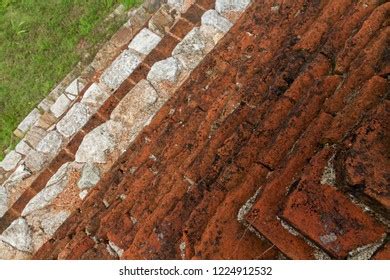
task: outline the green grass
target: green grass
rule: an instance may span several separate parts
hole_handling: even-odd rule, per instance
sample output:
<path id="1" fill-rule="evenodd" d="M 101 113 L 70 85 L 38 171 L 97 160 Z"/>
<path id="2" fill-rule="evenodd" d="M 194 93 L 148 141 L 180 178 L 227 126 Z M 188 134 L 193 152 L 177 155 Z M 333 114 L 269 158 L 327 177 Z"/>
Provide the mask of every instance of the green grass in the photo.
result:
<path id="1" fill-rule="evenodd" d="M 97 51 L 97 46 L 108 39 L 123 23 L 117 20 L 103 23 L 103 19 L 111 13 L 119 3 L 123 3 L 127 9 L 140 3 L 138 0 L 0 0 L 0 161 L 6 151 L 14 147 L 17 140 L 12 136 L 12 132 L 30 111 L 50 92 L 53 87 L 65 77 L 80 60 L 91 60 Z M 88 59 L 85 58 L 87 53 L 90 54 Z"/>

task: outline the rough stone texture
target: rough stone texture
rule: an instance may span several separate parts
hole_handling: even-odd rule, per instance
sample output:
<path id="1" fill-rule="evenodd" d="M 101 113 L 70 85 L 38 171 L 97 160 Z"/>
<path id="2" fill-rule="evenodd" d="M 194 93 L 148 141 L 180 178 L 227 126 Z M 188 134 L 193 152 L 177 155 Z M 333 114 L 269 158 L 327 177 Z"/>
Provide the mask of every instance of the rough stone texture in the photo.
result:
<path id="1" fill-rule="evenodd" d="M 85 86 L 83 82 L 78 78 L 74 79 L 71 84 L 65 89 L 65 93 L 70 100 L 74 100 L 84 88 Z"/>
<path id="2" fill-rule="evenodd" d="M 81 163 L 85 162 L 98 163 L 105 163 L 107 159 L 106 155 L 114 148 L 117 141 L 123 131 L 123 129 L 120 123 L 113 121 L 109 121 L 104 123 L 93 130 L 85 136 L 75 156 L 76 161 Z"/>
<path id="3" fill-rule="evenodd" d="M 49 159 L 48 158 L 44 153 L 36 151 L 37 150 L 31 150 L 25 159 L 25 164 L 28 169 L 32 172 L 35 173 L 41 171 L 46 164 L 47 164 Z"/>
<path id="4" fill-rule="evenodd" d="M 216 0 L 215 8 L 220 14 L 229 19 L 233 21 L 237 20 L 238 16 L 242 13 L 252 0 Z"/>
<path id="5" fill-rule="evenodd" d="M 146 55 L 150 53 L 157 45 L 161 40 L 161 37 L 154 33 L 150 30 L 147 28 L 143 28 L 133 39 L 128 46 L 129 48 L 134 50 L 143 55 Z"/>
<path id="6" fill-rule="evenodd" d="M 20 154 L 25 155 L 26 155 L 30 152 L 31 148 L 24 140 L 21 140 L 15 147 L 15 151 Z"/>
<path id="7" fill-rule="evenodd" d="M 16 169 L 3 184 L 2 186 L 6 188 L 6 190 L 12 190 L 18 183 L 32 175 L 30 171 L 27 167 L 27 164 L 21 164 Z"/>
<path id="8" fill-rule="evenodd" d="M 26 134 L 24 139 L 31 147 L 36 148 L 39 142 L 47 135 L 47 131 L 44 129 L 35 125 L 32 127 L 31 127 L 27 134 Z"/>
<path id="9" fill-rule="evenodd" d="M 44 232 L 50 236 L 52 236 L 61 224 L 70 216 L 70 212 L 68 211 L 58 211 L 60 212 L 48 213 L 41 221 L 41 225 Z"/>
<path id="10" fill-rule="evenodd" d="M 58 169 L 58 171 L 51 178 L 43 189 L 32 199 L 30 201 L 26 206 L 22 212 L 21 216 L 26 216 L 37 210 L 44 208 L 50 204 L 65 188 L 67 185 L 68 179 L 68 170 L 70 167 L 70 163 L 66 163 Z"/>
<path id="11" fill-rule="evenodd" d="M 77 184 L 80 189 L 82 190 L 90 188 L 96 185 L 100 179 L 100 173 L 99 168 L 95 165 L 91 163 L 87 162 L 83 167 L 80 179 Z"/>
<path id="12" fill-rule="evenodd" d="M 63 135 L 63 136 L 68 138 L 72 136 L 84 126 L 88 120 L 90 118 L 91 114 L 87 107 L 83 104 L 79 103 L 75 103 L 65 116 L 58 122 L 56 126 L 58 131 Z"/>
<path id="13" fill-rule="evenodd" d="M 10 171 L 14 169 L 18 164 L 22 158 L 22 156 L 18 153 L 14 151 L 10 151 L 0 163 L 0 168 L 1 168 L 6 171 Z"/>
<path id="14" fill-rule="evenodd" d="M 206 34 L 201 31 L 199 27 L 196 27 L 191 30 L 175 48 L 172 53 L 173 57 L 179 59 L 182 64 L 185 68 L 190 70 L 194 69 L 209 51 L 214 47 L 214 43 L 210 37 Z"/>
<path id="15" fill-rule="evenodd" d="M 2 186 L 0 186 L 0 216 L 1 218 L 8 209 L 8 197 L 7 190 Z"/>
<path id="16" fill-rule="evenodd" d="M 50 110 L 56 118 L 58 118 L 62 116 L 67 110 L 70 106 L 72 101 L 64 94 L 62 94 L 50 108 Z"/>
<path id="17" fill-rule="evenodd" d="M 57 122 L 57 118 L 50 112 L 44 112 L 40 117 L 38 121 L 37 121 L 35 125 L 41 128 L 48 130 Z"/>
<path id="18" fill-rule="evenodd" d="M 114 110 L 111 115 L 110 119 L 116 122 L 121 123 L 124 128 L 131 128 L 140 117 L 145 116 L 149 116 L 152 114 L 149 107 L 156 103 L 158 95 L 155 89 L 151 86 L 149 82 L 145 80 L 141 80 L 122 100 Z"/>
<path id="19" fill-rule="evenodd" d="M 150 70 L 147 76 L 148 80 L 162 97 L 169 97 L 178 85 L 180 80 L 180 77 L 183 72 L 183 68 L 179 60 L 173 57 L 170 57 L 166 59 L 155 63 Z"/>
<path id="20" fill-rule="evenodd" d="M 0 240 L 4 242 L 21 251 L 28 252 L 32 252 L 32 242 L 31 233 L 27 223 L 25 219 L 19 218 L 11 223 L 11 224 L 0 236 Z"/>
<path id="21" fill-rule="evenodd" d="M 217 11 L 213 10 L 207 10 L 203 15 L 201 19 L 202 26 L 203 25 L 212 27 L 223 33 L 227 33 L 229 31 L 233 24 L 227 19 L 221 16 Z"/>
<path id="22" fill-rule="evenodd" d="M 40 115 L 40 113 L 38 109 L 34 108 L 24 120 L 18 125 L 17 129 L 23 133 L 24 134 L 28 131 L 33 124 L 37 121 Z"/>
<path id="23" fill-rule="evenodd" d="M 167 2 L 170 6 L 175 8 L 177 10 L 182 13 L 185 13 L 188 9 L 195 1 L 193 0 L 168 0 Z"/>
<path id="24" fill-rule="evenodd" d="M 121 53 L 111 65 L 111 66 L 106 69 L 101 78 L 101 80 L 104 84 L 112 89 L 117 89 L 121 84 L 135 69 L 141 62 L 140 56 L 131 50 L 126 50 Z"/>
<path id="25" fill-rule="evenodd" d="M 36 148 L 37 151 L 40 152 L 53 156 L 57 154 L 62 144 L 62 137 L 60 133 L 59 133 L 55 130 L 53 130 L 48 133 L 39 143 Z"/>
<path id="26" fill-rule="evenodd" d="M 82 100 L 81 99 L 81 104 L 83 104 L 89 108 L 89 111 L 93 113 L 97 111 L 109 96 L 109 94 L 104 91 L 98 84 L 94 83 L 87 90 L 84 94 Z"/>

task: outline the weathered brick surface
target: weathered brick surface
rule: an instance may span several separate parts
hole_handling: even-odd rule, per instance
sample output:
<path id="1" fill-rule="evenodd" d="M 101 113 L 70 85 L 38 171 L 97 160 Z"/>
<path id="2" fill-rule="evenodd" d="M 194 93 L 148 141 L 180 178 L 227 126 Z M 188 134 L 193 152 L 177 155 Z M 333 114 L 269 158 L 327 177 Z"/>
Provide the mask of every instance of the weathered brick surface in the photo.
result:
<path id="1" fill-rule="evenodd" d="M 118 258 L 106 247 L 113 243 L 123 250 L 122 259 L 254 259 L 277 258 L 282 254 L 289 258 L 299 259 L 356 257 L 356 252 L 363 252 L 358 258 L 388 258 L 387 239 L 388 231 L 388 174 L 389 158 L 387 154 L 388 98 L 389 88 L 385 46 L 388 39 L 388 28 L 382 26 L 389 9 L 388 5 L 373 1 L 368 4 L 352 1 L 255 1 L 214 50 L 201 62 L 181 88 L 170 98 L 112 167 L 50 240 L 35 254 L 34 258 L 54 259 L 59 258 Z M 124 88 L 119 88 L 100 115 L 107 117 L 126 93 Z M 150 53 L 150 61 L 165 52 L 157 45 L 159 53 Z M 210 1 L 198 1 L 199 6 L 210 5 Z M 196 18 L 197 13 L 189 13 L 187 19 Z M 270 8 L 279 5 L 278 13 Z M 366 252 L 367 244 L 375 249 Z"/>

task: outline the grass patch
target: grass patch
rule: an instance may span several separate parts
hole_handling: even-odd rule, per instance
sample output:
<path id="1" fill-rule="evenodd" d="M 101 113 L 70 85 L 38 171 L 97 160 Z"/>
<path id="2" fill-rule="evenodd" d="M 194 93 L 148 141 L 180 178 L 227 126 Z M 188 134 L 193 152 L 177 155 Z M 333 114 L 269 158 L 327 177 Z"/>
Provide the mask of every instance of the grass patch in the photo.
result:
<path id="1" fill-rule="evenodd" d="M 51 0 L 47 1 L 37 0 L 0 0 L 0 161 L 6 150 L 13 148 L 17 140 L 13 137 L 12 132 L 24 118 L 66 75 L 81 60 L 86 60 L 85 54 L 89 54 L 87 60 L 91 60 L 99 49 L 95 47 L 110 38 L 123 22 L 118 20 L 107 22 L 102 22 L 115 8 L 119 3 L 123 3 L 127 9 L 142 2 L 138 0 Z"/>

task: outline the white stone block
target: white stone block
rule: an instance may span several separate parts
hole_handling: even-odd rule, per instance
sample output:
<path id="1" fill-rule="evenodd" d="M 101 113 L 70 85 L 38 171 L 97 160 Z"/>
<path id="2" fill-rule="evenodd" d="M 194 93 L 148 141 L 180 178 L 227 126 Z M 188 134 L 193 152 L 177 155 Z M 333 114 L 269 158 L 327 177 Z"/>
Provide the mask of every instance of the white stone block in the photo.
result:
<path id="1" fill-rule="evenodd" d="M 48 133 L 40 142 L 37 146 L 37 151 L 40 152 L 47 154 L 53 155 L 57 154 L 61 146 L 63 140 L 61 134 L 59 133 L 55 130 L 53 130 Z"/>
<path id="2" fill-rule="evenodd" d="M 71 100 L 64 94 L 63 94 L 59 96 L 56 101 L 50 108 L 50 110 L 55 117 L 58 118 L 64 114 L 71 104 Z"/>
<path id="3" fill-rule="evenodd" d="M 208 10 L 202 15 L 201 22 L 202 25 L 212 27 L 223 33 L 227 33 L 229 31 L 233 24 L 227 19 L 220 15 L 217 11 L 213 10 Z"/>
<path id="4" fill-rule="evenodd" d="M 150 84 L 147 80 L 141 80 L 121 101 L 111 114 L 110 119 L 120 123 L 126 128 L 130 128 L 142 115 L 149 115 L 153 112 L 149 112 L 149 108 L 157 101 L 158 95 L 156 91 Z"/>
<path id="5" fill-rule="evenodd" d="M 4 169 L 6 171 L 10 171 L 14 169 L 20 161 L 22 158 L 22 156 L 18 153 L 14 151 L 10 151 L 0 163 L 0 168 Z"/>
<path id="6" fill-rule="evenodd" d="M 85 163 L 85 162 L 96 163 L 106 163 L 107 159 L 107 155 L 113 150 L 119 138 L 123 132 L 123 127 L 119 123 L 109 120 L 96 128 L 86 135 L 80 145 L 75 157 L 76 162 Z"/>
<path id="7" fill-rule="evenodd" d="M 27 155 L 30 152 L 31 148 L 24 140 L 22 140 L 16 145 L 15 150 L 15 151 L 23 155 Z"/>
<path id="8" fill-rule="evenodd" d="M 169 97 L 174 91 L 178 86 L 183 69 L 181 62 L 177 59 L 173 57 L 170 57 L 166 59 L 155 63 L 150 70 L 147 76 L 147 79 L 153 86 L 158 92 L 160 96 Z"/>
<path id="9" fill-rule="evenodd" d="M 21 214 L 23 217 L 28 215 L 37 210 L 42 209 L 46 207 L 51 204 L 54 199 L 64 190 L 67 185 L 69 176 L 69 171 L 70 163 L 66 163 L 61 166 L 58 170 L 50 179 L 47 183 L 44 189 L 43 189 L 34 197 L 30 201 L 25 207 Z"/>
<path id="10" fill-rule="evenodd" d="M 94 83 L 87 89 L 81 101 L 82 104 L 86 105 L 91 113 L 95 113 L 103 104 L 107 99 L 110 95 L 104 91 L 98 84 Z"/>
<path id="11" fill-rule="evenodd" d="M 72 136 L 80 130 L 87 122 L 91 115 L 91 113 L 85 105 L 80 103 L 75 103 L 72 107 L 62 119 L 58 122 L 56 126 L 58 131 L 65 137 L 67 137 L 67 138 Z"/>
<path id="12" fill-rule="evenodd" d="M 34 108 L 26 118 L 21 122 L 17 128 L 23 133 L 26 133 L 31 127 L 39 118 L 40 117 L 40 113 L 38 109 Z"/>
<path id="13" fill-rule="evenodd" d="M 121 85 L 124 80 L 126 80 L 141 62 L 141 57 L 132 50 L 126 50 L 121 53 L 111 65 L 106 69 L 101 78 L 101 81 L 107 86 L 112 89 L 117 89 Z"/>
<path id="14" fill-rule="evenodd" d="M 78 78 L 76 78 L 65 90 L 65 92 L 68 98 L 72 100 L 74 100 L 84 88 L 85 86 L 83 82 Z"/>
<path id="15" fill-rule="evenodd" d="M 234 22 L 239 16 L 247 7 L 250 4 L 251 0 L 216 0 L 215 9 L 223 16 Z"/>
<path id="16" fill-rule="evenodd" d="M 148 55 L 157 45 L 161 40 L 161 37 L 156 34 L 147 28 L 143 28 L 132 40 L 128 46 L 129 48 L 134 50 L 141 54 L 146 55 Z"/>
<path id="17" fill-rule="evenodd" d="M 13 221 L 10 225 L 0 236 L 0 240 L 5 242 L 12 246 L 18 250 L 25 252 L 32 252 L 32 243 L 31 232 L 27 223 L 25 219 L 21 218 L 17 218 L 19 219 Z"/>

